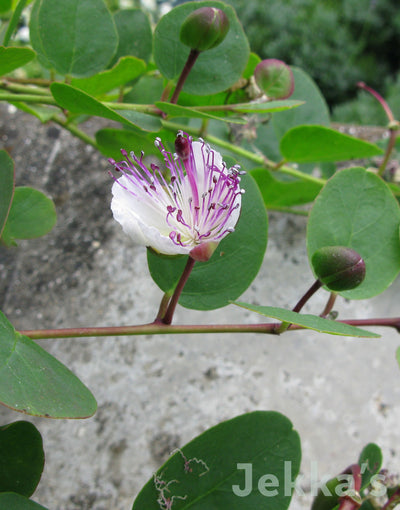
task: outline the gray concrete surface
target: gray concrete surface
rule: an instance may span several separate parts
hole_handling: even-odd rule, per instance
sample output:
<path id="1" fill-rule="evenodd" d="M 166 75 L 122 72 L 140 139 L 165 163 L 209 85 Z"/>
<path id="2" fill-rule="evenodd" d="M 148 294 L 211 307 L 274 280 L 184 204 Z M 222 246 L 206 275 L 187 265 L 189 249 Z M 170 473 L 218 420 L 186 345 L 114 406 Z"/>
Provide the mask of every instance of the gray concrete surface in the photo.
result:
<path id="1" fill-rule="evenodd" d="M 156 336 L 85 339 L 47 340 L 40 343 L 78 375 L 96 395 L 99 407 L 97 414 L 89 420 L 59 420 L 31 419 L 43 434 L 47 465 L 34 499 L 52 510 L 128 510 L 141 487 L 171 451 L 218 422 L 255 409 L 277 410 L 288 416 L 301 435 L 303 455 L 302 466 L 304 496 L 296 496 L 291 507 L 296 510 L 310 507 L 310 466 L 317 461 L 319 477 L 335 474 L 356 460 L 363 446 L 372 440 L 384 449 L 385 467 L 400 472 L 400 372 L 395 360 L 395 349 L 400 343 L 400 338 L 395 331 L 380 329 L 381 340 L 349 339 L 302 331 L 278 337 L 256 335 Z M 58 211 L 57 227 L 44 238 L 22 242 L 12 250 L 0 249 L 0 307 L 17 328 L 23 329 L 144 323 L 153 319 L 162 294 L 148 275 L 145 250 L 134 245 L 112 218 L 109 206 L 111 197 L 106 158 L 54 126 L 44 126 L 26 114 L 10 112 L 3 106 L 0 111 L 0 143 L 15 157 L 18 184 L 34 185 L 54 198 Z M 260 274 L 242 298 L 246 301 L 279 306 L 292 306 L 312 281 L 305 250 L 305 219 L 271 213 L 269 246 Z M 382 295 L 372 300 L 346 303 L 342 299 L 336 307 L 342 318 L 400 315 L 399 295 L 400 285 L 398 280 Z M 175 323 L 259 321 L 258 317 L 231 306 L 207 314 L 178 308 Z M 327 297 L 323 292 L 309 302 L 305 310 L 319 312 Z M 2 407 L 0 411 L 0 422 L 5 423 L 26 417 Z M 87 129 L 96 129 L 94 122 Z"/>

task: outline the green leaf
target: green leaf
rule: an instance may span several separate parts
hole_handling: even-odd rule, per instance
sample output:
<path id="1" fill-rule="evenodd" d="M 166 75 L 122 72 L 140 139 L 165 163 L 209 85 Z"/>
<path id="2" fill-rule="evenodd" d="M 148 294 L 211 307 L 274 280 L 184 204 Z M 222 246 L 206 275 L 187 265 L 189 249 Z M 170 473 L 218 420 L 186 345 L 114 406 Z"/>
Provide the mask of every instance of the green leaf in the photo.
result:
<path id="1" fill-rule="evenodd" d="M 92 394 L 76 376 L 61 363 L 29 338 L 18 333 L 4 315 L 0 312 L 0 402 L 10 408 L 30 415 L 55 418 L 87 418 L 95 413 L 97 404 Z"/>
<path id="2" fill-rule="evenodd" d="M 286 322 L 324 333 L 336 335 L 356 337 L 378 338 L 381 336 L 366 330 L 343 323 L 308 314 L 302 314 L 282 308 L 275 307 L 254 305 L 241 302 L 236 302 L 233 304 L 257 313 L 266 317 L 273 318 L 283 322 Z"/>
<path id="3" fill-rule="evenodd" d="M 184 288 L 178 303 L 187 308 L 199 310 L 210 310 L 225 306 L 238 297 L 248 288 L 258 272 L 262 262 L 266 248 L 267 240 L 267 217 L 260 193 L 253 179 L 247 174 L 243 178 L 241 183 L 246 192 L 243 196 L 241 217 L 234 233 L 228 235 L 219 245 L 209 261 L 196 263 L 194 268 Z M 181 275 L 188 257 L 171 257 L 159 255 L 148 249 L 148 263 L 151 275 L 156 284 L 165 292 L 173 290 Z"/>
<path id="4" fill-rule="evenodd" d="M 40 120 L 40 122 L 45 123 L 47 122 L 57 115 L 57 111 L 54 108 L 42 106 L 37 106 L 37 105 L 18 102 L 11 102 L 15 107 L 21 110 L 34 116 Z"/>
<path id="5" fill-rule="evenodd" d="M 159 75 L 149 75 L 147 74 L 143 76 L 133 85 L 131 90 L 124 95 L 124 102 L 127 102 L 137 104 L 154 104 L 161 96 L 164 89 L 164 79 Z"/>
<path id="6" fill-rule="evenodd" d="M 198 58 L 185 83 L 184 90 L 189 93 L 202 95 L 213 94 L 224 90 L 232 86 L 241 76 L 247 64 L 249 55 L 249 45 L 240 23 L 233 8 L 221 2 L 215 1 L 204 1 L 200 2 L 192 1 L 176 7 L 162 17 L 156 28 L 154 36 L 154 58 L 157 66 L 162 74 L 169 79 L 177 80 L 189 55 L 190 49 L 181 43 L 179 39 L 180 28 L 183 21 L 192 11 L 205 6 L 211 6 L 223 10 L 229 19 L 230 27 L 227 35 L 220 45 L 211 50 L 202 52 Z"/>
<path id="7" fill-rule="evenodd" d="M 8 46 L 10 40 L 17 27 L 21 14 L 27 3 L 27 0 L 19 0 L 18 4 L 17 4 L 8 25 L 4 38 L 3 42 L 4 46 Z"/>
<path id="8" fill-rule="evenodd" d="M 39 23 L 39 10 L 41 5 L 41 1 L 34 1 L 30 15 L 29 26 L 29 33 L 30 41 L 32 46 L 36 51 L 38 60 L 41 65 L 47 69 L 52 68 L 52 64 L 49 61 L 45 53 L 42 41 L 40 24 Z"/>
<path id="9" fill-rule="evenodd" d="M 84 76 L 90 76 L 106 68 L 117 48 L 118 38 L 113 19 L 103 0 L 64 0 L 60 2 L 52 0 L 41 0 L 35 4 L 36 9 L 33 14 L 30 26 L 33 33 L 31 40 L 33 47 L 39 54 L 43 54 L 45 58 L 57 72 L 63 75 Z"/>
<path id="10" fill-rule="evenodd" d="M 396 351 L 396 359 L 400 369 L 400 347 L 398 347 Z"/>
<path id="11" fill-rule="evenodd" d="M 44 455 L 42 439 L 40 433 L 34 425 L 26 421 L 17 421 L 0 427 L 0 492 L 14 492 L 29 497 L 33 494 L 39 482 L 44 466 Z"/>
<path id="12" fill-rule="evenodd" d="M 127 9 L 118 11 L 114 15 L 114 20 L 119 39 L 118 47 L 112 62 L 115 63 L 121 57 L 131 55 L 148 62 L 152 52 L 152 32 L 148 16 L 141 9 Z"/>
<path id="13" fill-rule="evenodd" d="M 301 125 L 293 128 L 286 132 L 280 143 L 280 151 L 286 160 L 300 163 L 309 162 L 332 161 L 346 161 L 357 158 L 366 158 L 382 154 L 383 152 L 378 146 L 369 142 L 344 134 L 332 129 L 323 126 L 311 125 Z"/>
<path id="14" fill-rule="evenodd" d="M 35 52 L 28 48 L 6 47 L 0 45 L 0 76 L 5 75 L 18 68 L 21 67 L 30 61 L 35 57 Z"/>
<path id="15" fill-rule="evenodd" d="M 46 508 L 39 504 L 20 495 L 15 493 L 8 492 L 6 493 L 0 493 L 0 510 L 47 510 Z"/>
<path id="16" fill-rule="evenodd" d="M 229 107 L 234 111 L 242 113 L 270 113 L 284 111 L 299 107 L 305 103 L 302 101 L 288 99 L 286 100 L 280 100 L 258 103 L 247 103 L 233 104 Z"/>
<path id="17" fill-rule="evenodd" d="M 59 105 L 72 113 L 92 115 L 105 118 L 126 124 L 134 127 L 138 126 L 145 130 L 154 132 L 159 130 L 161 123 L 159 118 L 136 111 L 120 110 L 118 113 L 102 103 L 93 97 L 78 89 L 69 85 L 58 83 L 53 83 L 50 88 L 53 96 Z"/>
<path id="18" fill-rule="evenodd" d="M 291 100 L 298 100 L 306 102 L 301 108 L 286 111 L 274 116 L 272 121 L 277 139 L 280 140 L 286 131 L 296 126 L 307 124 L 323 125 L 328 126 L 330 122 L 329 108 L 318 87 L 309 75 L 300 68 L 292 67 L 295 84 L 294 92 L 291 96 Z"/>
<path id="19" fill-rule="evenodd" d="M 146 139 L 143 133 L 137 132 L 133 130 L 125 130 L 109 128 L 105 128 L 96 132 L 96 141 L 101 152 L 107 157 L 112 158 L 118 161 L 122 159 L 121 153 L 121 149 L 125 149 L 129 152 L 131 150 L 138 151 L 139 149 L 145 151 L 146 155 L 150 153 L 150 152 L 155 153 L 154 139 L 152 142 Z"/>
<path id="20" fill-rule="evenodd" d="M 154 134 L 150 133 L 148 134 L 136 129 L 124 130 L 118 129 L 106 128 L 96 132 L 96 141 L 101 152 L 106 156 L 114 159 L 118 161 L 122 159 L 121 152 L 121 148 L 125 149 L 129 152 L 132 150 L 139 153 L 143 150 L 146 156 L 153 155 L 160 156 L 160 152 L 154 143 Z M 172 131 L 162 130 L 158 134 L 164 142 L 169 142 L 174 143 L 176 136 Z"/>
<path id="21" fill-rule="evenodd" d="M 252 52 L 249 54 L 249 58 L 246 67 L 243 72 L 242 77 L 246 79 L 250 79 L 253 75 L 256 67 L 261 60 L 261 58 L 256 54 Z"/>
<path id="22" fill-rule="evenodd" d="M 383 457 L 381 449 L 377 445 L 373 443 L 368 443 L 363 449 L 358 460 L 358 464 L 361 468 L 362 480 L 361 488 L 364 489 L 370 484 L 372 477 L 380 471 L 382 464 Z"/>
<path id="23" fill-rule="evenodd" d="M 15 180 L 14 163 L 12 159 L 5 150 L 1 150 L 0 153 L 0 238 L 1 238 L 4 227 L 8 217 L 12 202 L 14 193 L 14 182 Z"/>
<path id="24" fill-rule="evenodd" d="M 102 72 L 88 78 L 75 78 L 71 80 L 71 85 L 85 92 L 90 95 L 96 96 L 100 96 L 137 78 L 145 72 L 146 68 L 144 61 L 134 57 L 128 56 L 120 58 L 120 59 L 112 69 Z"/>
<path id="25" fill-rule="evenodd" d="M 0 13 L 5 13 L 11 10 L 12 4 L 12 0 L 0 0 Z"/>
<path id="26" fill-rule="evenodd" d="M 195 118 L 212 119 L 221 121 L 226 122 L 238 124 L 246 124 L 248 121 L 244 119 L 232 117 L 220 117 L 207 112 L 200 111 L 196 109 L 170 103 L 162 102 L 157 101 L 155 104 L 160 110 L 166 113 L 171 117 Z"/>
<path id="27" fill-rule="evenodd" d="M 15 239 L 30 239 L 39 237 L 44 235 L 52 229 L 56 222 L 56 213 L 53 201 L 41 192 L 35 189 L 28 187 L 16 187 L 14 197 L 2 235 L 2 240 L 8 245 L 13 244 Z"/>
<path id="28" fill-rule="evenodd" d="M 316 197 L 322 188 L 322 185 L 314 182 L 298 180 L 290 181 L 281 181 L 275 178 L 271 172 L 264 168 L 255 168 L 250 173 L 257 183 L 263 197 L 264 203 L 267 208 L 282 207 L 287 207 L 305 204 L 314 201 Z"/>
<path id="29" fill-rule="evenodd" d="M 329 180 L 317 198 L 309 216 L 307 232 L 307 246 L 310 265 L 313 254 L 319 249 L 326 246 L 346 246 L 358 252 L 365 261 L 366 269 L 366 276 L 363 282 L 354 289 L 338 293 L 349 299 L 366 299 L 381 293 L 393 282 L 400 270 L 400 241 L 399 236 L 400 214 L 399 205 L 386 184 L 376 175 L 362 168 L 355 167 L 338 172 Z"/>
<path id="30" fill-rule="evenodd" d="M 279 143 L 284 134 L 290 129 L 296 126 L 307 124 L 330 125 L 329 109 L 318 87 L 308 74 L 296 67 L 292 67 L 295 84 L 294 91 L 289 100 L 305 102 L 299 108 L 295 108 L 280 112 L 274 113 L 270 122 L 260 124 L 257 129 L 257 138 L 254 143 L 257 148 L 269 158 L 278 161 L 282 159 L 282 155 L 279 148 Z M 254 150 L 254 146 L 248 145 L 248 150 Z"/>
<path id="31" fill-rule="evenodd" d="M 144 487 L 134 502 L 132 510 L 159 510 L 161 506 L 158 500 L 164 496 L 173 500 L 174 507 L 181 510 L 189 509 L 194 510 L 229 509 L 235 510 L 256 509 L 286 510 L 290 502 L 293 489 L 291 483 L 297 476 L 301 457 L 300 440 L 290 421 L 284 415 L 271 411 L 255 411 L 221 423 L 209 429 L 194 439 L 173 455 L 157 472 Z M 252 478 L 245 483 L 245 474 L 249 477 L 251 472 Z M 267 485 L 271 480 L 273 485 Z"/>

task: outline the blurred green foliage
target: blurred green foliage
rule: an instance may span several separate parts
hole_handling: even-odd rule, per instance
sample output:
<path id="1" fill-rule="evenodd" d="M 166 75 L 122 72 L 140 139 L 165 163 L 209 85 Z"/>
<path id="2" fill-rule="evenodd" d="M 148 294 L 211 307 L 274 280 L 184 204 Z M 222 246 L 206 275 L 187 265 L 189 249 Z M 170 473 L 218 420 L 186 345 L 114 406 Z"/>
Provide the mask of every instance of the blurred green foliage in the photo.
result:
<path id="1" fill-rule="evenodd" d="M 355 97 L 357 93 L 356 85 L 357 81 L 363 81 L 384 93 L 385 80 L 394 79 L 400 66 L 400 11 L 398 7 L 398 0 L 324 0 L 320 2 L 313 0 L 227 0 L 236 10 L 249 38 L 251 49 L 263 58 L 277 58 L 307 70 L 319 85 L 330 106 L 347 101 Z"/>

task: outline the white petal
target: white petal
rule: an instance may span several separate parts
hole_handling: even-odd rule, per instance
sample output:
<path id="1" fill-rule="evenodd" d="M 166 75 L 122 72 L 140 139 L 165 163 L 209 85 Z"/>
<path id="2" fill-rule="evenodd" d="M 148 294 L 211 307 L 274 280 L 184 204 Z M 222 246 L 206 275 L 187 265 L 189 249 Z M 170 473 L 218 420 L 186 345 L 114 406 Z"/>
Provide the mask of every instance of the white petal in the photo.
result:
<path id="1" fill-rule="evenodd" d="M 157 210 L 149 206 L 148 203 L 140 200 L 122 187 L 119 183 L 115 182 L 112 188 L 113 197 L 111 203 L 111 207 L 114 217 L 121 225 L 125 233 L 131 237 L 135 243 L 145 246 L 149 246 L 161 253 L 171 255 L 188 253 L 192 247 L 185 248 L 175 244 L 169 237 L 170 228 L 168 226 L 165 219 L 166 214 L 161 211 L 157 215 Z M 128 179 L 123 176 L 121 182 L 126 186 Z"/>

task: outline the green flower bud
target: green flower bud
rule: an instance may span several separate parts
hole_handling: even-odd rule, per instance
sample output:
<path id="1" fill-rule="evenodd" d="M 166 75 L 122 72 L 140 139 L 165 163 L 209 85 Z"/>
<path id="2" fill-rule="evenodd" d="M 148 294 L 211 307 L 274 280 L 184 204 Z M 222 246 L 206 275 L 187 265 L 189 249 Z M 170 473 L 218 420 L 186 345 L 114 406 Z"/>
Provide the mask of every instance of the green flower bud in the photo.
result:
<path id="1" fill-rule="evenodd" d="M 292 70 L 287 64 L 282 61 L 275 59 L 267 59 L 260 62 L 255 69 L 254 76 L 256 83 L 261 90 L 271 99 L 285 99 L 291 96 L 294 90 L 294 79 Z"/>
<path id="2" fill-rule="evenodd" d="M 213 7 L 203 7 L 190 13 L 182 24 L 180 32 L 180 41 L 194 50 L 199 51 L 205 51 L 213 48 L 220 44 L 224 39 L 229 29 L 229 21 L 227 16 L 224 11 Z"/>
<path id="3" fill-rule="evenodd" d="M 332 291 L 341 291 L 353 289 L 359 285 L 365 278 L 365 262 L 359 254 L 351 248 L 340 246 L 327 246 L 316 251 L 312 257 L 311 261 L 315 272 L 319 280 Z"/>

